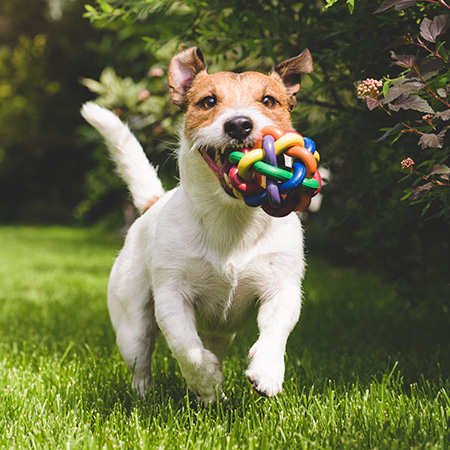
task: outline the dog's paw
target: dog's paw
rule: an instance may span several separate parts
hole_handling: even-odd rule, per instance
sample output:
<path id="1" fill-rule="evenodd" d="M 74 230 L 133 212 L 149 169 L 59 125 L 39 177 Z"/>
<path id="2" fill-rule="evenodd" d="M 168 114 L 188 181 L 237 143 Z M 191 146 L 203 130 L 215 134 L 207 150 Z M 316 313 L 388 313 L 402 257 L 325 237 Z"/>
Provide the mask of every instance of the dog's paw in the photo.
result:
<path id="1" fill-rule="evenodd" d="M 200 406 L 206 406 L 210 404 L 214 404 L 218 402 L 224 405 L 228 404 L 228 399 L 223 392 L 221 388 L 217 387 L 216 390 L 214 398 L 210 396 L 206 397 L 207 398 L 203 397 L 203 398 L 199 395 L 196 396 L 197 404 Z"/>
<path id="2" fill-rule="evenodd" d="M 220 397 L 221 393 L 222 375 L 220 364 L 216 356 L 210 351 L 203 349 L 197 349 L 191 351 L 189 355 L 189 362 L 180 364 L 181 370 L 190 390 L 196 394 L 200 403 L 205 404 L 217 402 L 218 392 Z"/>
<path id="3" fill-rule="evenodd" d="M 143 397 L 150 392 L 153 386 L 153 381 L 151 376 L 140 376 L 135 373 L 133 376 L 132 383 L 133 390 L 140 396 Z"/>
<path id="4" fill-rule="evenodd" d="M 284 355 L 275 354 L 267 350 L 264 350 L 257 342 L 248 353 L 251 360 L 250 364 L 246 372 L 246 375 L 256 392 L 261 395 L 267 397 L 272 397 L 278 394 L 282 391 L 282 386 L 284 378 Z"/>

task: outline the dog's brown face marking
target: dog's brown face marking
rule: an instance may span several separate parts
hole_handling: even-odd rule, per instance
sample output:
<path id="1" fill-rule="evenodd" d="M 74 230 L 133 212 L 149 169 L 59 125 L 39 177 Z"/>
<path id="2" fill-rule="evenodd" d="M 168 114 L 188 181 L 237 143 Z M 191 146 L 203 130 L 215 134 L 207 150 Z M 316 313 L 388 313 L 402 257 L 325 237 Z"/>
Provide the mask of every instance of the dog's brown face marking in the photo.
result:
<path id="1" fill-rule="evenodd" d="M 295 95 L 299 91 L 301 74 L 313 72 L 313 64 L 310 52 L 306 49 L 299 55 L 276 65 L 268 76 L 257 72 L 246 72 L 239 74 L 228 72 L 221 72 L 208 75 L 201 51 L 195 46 L 180 53 L 173 58 L 169 66 L 168 77 L 172 101 L 186 111 L 186 122 L 185 131 L 189 135 L 192 130 L 202 128 L 214 122 L 220 112 L 228 108 L 244 108 L 255 107 L 277 125 L 284 129 L 290 127 L 289 114 L 290 110 L 295 106 Z"/>
<path id="2" fill-rule="evenodd" d="M 209 75 L 203 70 L 194 79 L 191 87 L 186 95 L 186 105 L 187 103 L 185 126 L 185 133 L 188 138 L 193 131 L 211 125 L 226 109 L 254 108 L 259 111 L 281 128 L 286 130 L 290 129 L 290 97 L 286 87 L 277 73 L 273 72 L 268 76 L 257 72 L 246 72 L 239 74 L 228 72 L 220 72 Z"/>
<path id="3" fill-rule="evenodd" d="M 194 47 L 177 54 L 169 63 L 168 78 L 172 101 L 183 109 L 185 113 L 184 134 L 190 142 L 190 149 L 196 149 L 200 153 L 207 165 L 219 180 L 226 193 L 233 196 L 232 189 L 229 183 L 228 172 L 230 165 L 229 156 L 231 152 L 244 147 L 251 148 L 260 137 L 260 130 L 267 125 L 275 125 L 286 131 L 291 128 L 290 111 L 295 105 L 295 95 L 300 88 L 300 74 L 313 72 L 311 53 L 306 49 L 300 55 L 279 64 L 267 75 L 256 72 L 233 73 L 229 72 L 207 73 L 202 54 L 198 48 Z"/>

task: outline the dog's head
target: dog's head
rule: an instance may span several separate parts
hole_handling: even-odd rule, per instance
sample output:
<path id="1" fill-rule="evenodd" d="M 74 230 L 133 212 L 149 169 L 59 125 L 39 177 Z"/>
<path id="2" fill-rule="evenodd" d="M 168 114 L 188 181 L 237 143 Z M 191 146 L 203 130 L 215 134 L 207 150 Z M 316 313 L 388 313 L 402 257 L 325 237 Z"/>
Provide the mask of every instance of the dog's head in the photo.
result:
<path id="1" fill-rule="evenodd" d="M 256 72 L 235 73 L 231 72 L 220 72 L 208 75 L 201 51 L 195 47 L 179 53 L 170 62 L 168 75 L 172 101 L 183 109 L 185 116 L 183 135 L 189 143 L 189 152 L 201 154 L 210 170 L 216 175 L 225 191 L 232 194 L 224 175 L 229 169 L 228 156 L 232 151 L 244 147 L 251 148 L 260 137 L 260 130 L 266 125 L 274 125 L 286 131 L 291 128 L 290 113 L 296 103 L 295 95 L 300 89 L 301 74 L 313 72 L 312 54 L 306 49 L 298 56 L 283 62 L 274 67 L 268 75 Z"/>

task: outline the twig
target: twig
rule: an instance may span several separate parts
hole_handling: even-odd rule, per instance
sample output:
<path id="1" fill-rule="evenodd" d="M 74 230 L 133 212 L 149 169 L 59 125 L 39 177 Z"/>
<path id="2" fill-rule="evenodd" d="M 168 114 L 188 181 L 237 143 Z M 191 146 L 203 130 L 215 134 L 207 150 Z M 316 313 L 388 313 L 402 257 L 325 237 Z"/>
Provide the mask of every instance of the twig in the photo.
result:
<path id="1" fill-rule="evenodd" d="M 429 48 L 418 38 L 417 40 L 417 44 L 412 38 L 409 42 L 426 50 L 433 55 L 441 60 L 446 63 L 449 63 L 450 61 L 439 54 L 438 51 L 435 52 Z"/>
<path id="2" fill-rule="evenodd" d="M 450 9 L 450 6 L 443 0 L 423 0 L 429 3 L 432 3 L 439 4 L 449 9 Z"/>
<path id="3" fill-rule="evenodd" d="M 431 96 L 445 105 L 450 108 L 450 103 L 442 99 L 436 94 L 427 86 L 425 81 L 422 77 L 419 71 L 416 71 L 416 73 L 423 84 L 425 89 L 428 93 Z"/>
<path id="4" fill-rule="evenodd" d="M 379 106 L 381 107 L 384 112 L 385 112 L 391 117 L 406 128 L 408 132 L 413 132 L 418 134 L 422 136 L 426 134 L 426 133 L 421 132 L 402 121 L 398 121 L 395 117 L 389 110 L 384 107 L 384 105 L 380 104 Z"/>
<path id="5" fill-rule="evenodd" d="M 431 179 L 427 176 L 424 175 L 414 170 L 412 170 L 411 173 L 416 175 L 418 176 L 425 181 L 436 185 L 446 187 L 450 187 L 450 183 L 445 183 L 438 180 Z"/>

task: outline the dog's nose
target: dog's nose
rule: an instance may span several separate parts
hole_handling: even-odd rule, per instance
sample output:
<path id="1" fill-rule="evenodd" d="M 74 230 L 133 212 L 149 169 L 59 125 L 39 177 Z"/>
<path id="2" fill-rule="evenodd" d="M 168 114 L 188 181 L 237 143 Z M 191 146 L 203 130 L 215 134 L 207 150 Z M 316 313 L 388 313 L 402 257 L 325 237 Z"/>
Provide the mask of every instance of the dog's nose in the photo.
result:
<path id="1" fill-rule="evenodd" d="M 243 141 L 251 132 L 253 128 L 253 121 L 249 117 L 243 116 L 238 116 L 230 118 L 226 121 L 224 125 L 224 129 L 225 133 L 229 135 L 230 137 L 239 141 Z"/>

